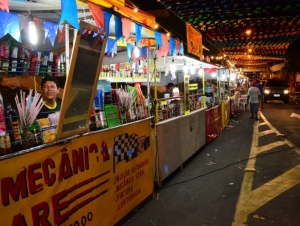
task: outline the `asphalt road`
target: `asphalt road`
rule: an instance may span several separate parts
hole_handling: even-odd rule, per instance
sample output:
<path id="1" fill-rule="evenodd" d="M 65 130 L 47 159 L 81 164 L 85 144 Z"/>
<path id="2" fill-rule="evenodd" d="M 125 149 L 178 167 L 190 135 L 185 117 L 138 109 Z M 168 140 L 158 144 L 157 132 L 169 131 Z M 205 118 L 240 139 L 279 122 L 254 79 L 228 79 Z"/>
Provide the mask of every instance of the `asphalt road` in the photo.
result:
<path id="1" fill-rule="evenodd" d="M 150 197 L 117 225 L 136 226 L 156 225 L 167 226 L 187 225 L 192 226 L 267 226 L 271 225 L 278 226 L 295 226 L 300 225 L 300 153 L 299 149 L 300 119 L 300 105 L 290 104 L 285 104 L 278 102 L 269 102 L 261 112 L 259 121 L 249 119 L 249 112 L 239 112 L 221 134 L 184 164 L 184 169 L 176 172 L 164 181 L 162 189 L 156 189 L 154 198 Z"/>

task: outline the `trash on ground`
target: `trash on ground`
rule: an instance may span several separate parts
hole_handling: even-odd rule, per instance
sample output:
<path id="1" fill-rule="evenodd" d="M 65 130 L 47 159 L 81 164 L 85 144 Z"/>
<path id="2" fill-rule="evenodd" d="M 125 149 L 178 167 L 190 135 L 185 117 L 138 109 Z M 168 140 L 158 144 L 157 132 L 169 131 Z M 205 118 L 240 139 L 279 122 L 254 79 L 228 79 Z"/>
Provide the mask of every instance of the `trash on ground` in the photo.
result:
<path id="1" fill-rule="evenodd" d="M 235 183 L 229 183 L 229 185 L 233 185 Z"/>
<path id="2" fill-rule="evenodd" d="M 253 218 L 265 220 L 265 218 L 264 217 L 260 217 L 257 215 L 253 215 Z"/>
<path id="3" fill-rule="evenodd" d="M 212 165 L 217 164 L 213 162 L 209 162 L 209 163 L 205 165 Z"/>

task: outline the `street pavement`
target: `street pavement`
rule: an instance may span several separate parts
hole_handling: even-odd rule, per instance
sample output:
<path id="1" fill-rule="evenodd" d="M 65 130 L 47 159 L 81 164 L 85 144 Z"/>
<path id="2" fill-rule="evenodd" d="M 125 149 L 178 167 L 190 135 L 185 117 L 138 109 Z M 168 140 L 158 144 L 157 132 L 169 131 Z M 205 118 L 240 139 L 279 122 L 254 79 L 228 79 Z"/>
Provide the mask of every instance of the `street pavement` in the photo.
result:
<path id="1" fill-rule="evenodd" d="M 154 194 L 146 200 L 116 225 L 137 226 L 155 225 L 160 226 L 175 226 L 179 225 L 198 226 L 264 226 L 273 225 L 277 226 L 300 225 L 300 166 L 300 149 L 290 142 L 271 125 L 262 113 L 259 121 L 252 120 L 248 111 L 237 113 L 223 131 L 210 143 L 201 149 L 184 164 L 183 170 L 179 169 L 163 182 L 163 188 L 156 188 Z"/>

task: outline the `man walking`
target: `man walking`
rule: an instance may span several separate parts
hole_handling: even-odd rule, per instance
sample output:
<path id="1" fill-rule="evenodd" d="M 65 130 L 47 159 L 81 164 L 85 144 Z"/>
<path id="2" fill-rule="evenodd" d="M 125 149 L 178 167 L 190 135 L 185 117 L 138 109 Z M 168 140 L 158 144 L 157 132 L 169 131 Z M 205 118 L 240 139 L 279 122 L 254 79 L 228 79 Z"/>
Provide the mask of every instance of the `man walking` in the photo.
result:
<path id="1" fill-rule="evenodd" d="M 258 80 L 256 80 L 256 87 L 259 88 L 260 92 L 260 96 L 261 110 L 263 110 L 264 96 L 264 84 L 260 83 L 260 81 Z"/>
<path id="2" fill-rule="evenodd" d="M 260 92 L 259 88 L 255 87 L 256 84 L 254 80 L 253 80 L 251 84 L 251 88 L 249 88 L 248 93 L 248 103 L 250 103 L 250 108 L 251 116 L 250 118 L 252 119 L 259 120 L 258 116 L 258 112 L 260 97 Z"/>

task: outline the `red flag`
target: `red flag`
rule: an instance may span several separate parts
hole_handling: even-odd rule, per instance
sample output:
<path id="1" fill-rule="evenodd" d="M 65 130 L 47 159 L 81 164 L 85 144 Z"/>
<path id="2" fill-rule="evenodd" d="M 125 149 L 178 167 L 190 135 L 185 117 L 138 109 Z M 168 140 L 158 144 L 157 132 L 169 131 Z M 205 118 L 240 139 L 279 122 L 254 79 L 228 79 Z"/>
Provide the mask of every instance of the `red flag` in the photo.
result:
<path id="1" fill-rule="evenodd" d="M 98 6 L 89 2 L 88 1 L 88 5 L 90 9 L 92 15 L 98 27 L 100 27 L 104 29 L 105 28 L 104 21 L 104 14 L 102 9 Z"/>
<path id="2" fill-rule="evenodd" d="M 122 19 L 122 28 L 123 36 L 126 38 L 124 39 L 128 39 L 130 37 L 131 25 L 131 20 L 126 18 L 122 18 L 121 21 Z"/>
<path id="3" fill-rule="evenodd" d="M 0 0 L 0 10 L 6 11 L 5 10 L 8 12 L 9 12 L 8 0 Z"/>
<path id="4" fill-rule="evenodd" d="M 65 28 L 64 26 L 61 33 L 59 29 L 58 30 L 58 43 L 63 42 L 61 41 L 65 41 Z"/>

